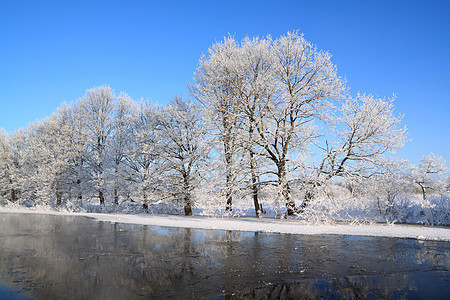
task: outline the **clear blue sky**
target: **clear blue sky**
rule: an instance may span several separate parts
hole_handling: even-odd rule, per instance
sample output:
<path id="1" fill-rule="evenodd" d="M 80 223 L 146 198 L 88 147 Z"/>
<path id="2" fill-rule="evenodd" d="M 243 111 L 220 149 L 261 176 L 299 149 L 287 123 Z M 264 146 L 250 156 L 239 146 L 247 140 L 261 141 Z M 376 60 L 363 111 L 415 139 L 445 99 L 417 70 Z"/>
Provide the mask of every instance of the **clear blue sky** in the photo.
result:
<path id="1" fill-rule="evenodd" d="M 191 81 L 199 58 L 215 42 L 230 34 L 240 39 L 246 36 L 278 36 L 292 30 L 303 32 L 308 40 L 332 54 L 340 76 L 347 78 L 352 94 L 365 91 L 385 98 L 397 93 L 396 112 L 405 115 L 403 122 L 409 129 L 409 137 L 413 140 L 398 154 L 414 163 L 431 151 L 450 162 L 450 74 L 450 1 L 244 1 L 132 1 L 5 1 L 0 1 L 0 127 L 11 132 L 49 115 L 64 101 L 70 102 L 82 97 L 87 88 L 108 84 L 117 92 L 125 91 L 134 99 L 144 98 L 163 103 L 176 94 L 188 96 L 186 84 Z"/>

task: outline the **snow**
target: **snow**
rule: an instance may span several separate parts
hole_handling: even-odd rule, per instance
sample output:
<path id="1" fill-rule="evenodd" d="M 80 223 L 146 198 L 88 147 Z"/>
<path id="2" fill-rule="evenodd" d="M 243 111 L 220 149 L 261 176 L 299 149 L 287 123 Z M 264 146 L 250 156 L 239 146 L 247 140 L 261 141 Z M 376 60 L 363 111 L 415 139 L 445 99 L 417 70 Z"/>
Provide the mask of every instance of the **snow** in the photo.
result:
<path id="1" fill-rule="evenodd" d="M 123 223 L 147 225 L 198 229 L 227 230 L 272 233 L 298 234 L 313 235 L 332 234 L 345 235 L 386 237 L 397 238 L 409 238 L 423 240 L 450 241 L 450 227 L 432 227 L 417 225 L 406 225 L 396 224 L 392 225 L 384 224 L 335 224 L 331 225 L 327 224 L 317 224 L 313 225 L 299 220 L 261 218 L 261 219 L 246 217 L 241 218 L 196 216 L 188 217 L 175 215 L 133 214 L 85 213 L 64 212 L 37 210 L 15 209 L 10 209 L 0 208 L 0 213 L 27 213 L 44 214 L 66 216 L 82 216 L 96 219 L 98 221 L 103 221 L 115 223 Z"/>

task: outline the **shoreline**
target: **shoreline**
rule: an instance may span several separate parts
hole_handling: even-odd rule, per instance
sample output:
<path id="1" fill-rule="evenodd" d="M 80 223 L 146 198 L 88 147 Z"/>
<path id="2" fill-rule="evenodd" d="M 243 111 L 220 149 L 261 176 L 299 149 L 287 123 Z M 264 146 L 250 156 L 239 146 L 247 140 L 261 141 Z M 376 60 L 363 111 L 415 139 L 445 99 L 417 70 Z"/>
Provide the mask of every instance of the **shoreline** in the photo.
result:
<path id="1" fill-rule="evenodd" d="M 450 228 L 445 228 L 437 226 L 430 227 L 423 225 L 382 224 L 378 223 L 374 224 L 321 224 L 315 225 L 306 223 L 298 220 L 263 218 L 260 219 L 247 217 L 231 218 L 223 217 L 223 218 L 204 216 L 193 216 L 189 217 L 178 215 L 148 214 L 123 214 L 101 213 L 83 213 L 40 210 L 0 208 L 0 213 L 44 214 L 48 215 L 67 216 L 80 216 L 92 218 L 98 221 L 169 227 L 214 230 L 224 230 L 267 233 L 298 234 L 309 235 L 334 234 L 341 235 L 398 238 L 405 238 L 421 240 L 442 241 L 450 242 Z"/>

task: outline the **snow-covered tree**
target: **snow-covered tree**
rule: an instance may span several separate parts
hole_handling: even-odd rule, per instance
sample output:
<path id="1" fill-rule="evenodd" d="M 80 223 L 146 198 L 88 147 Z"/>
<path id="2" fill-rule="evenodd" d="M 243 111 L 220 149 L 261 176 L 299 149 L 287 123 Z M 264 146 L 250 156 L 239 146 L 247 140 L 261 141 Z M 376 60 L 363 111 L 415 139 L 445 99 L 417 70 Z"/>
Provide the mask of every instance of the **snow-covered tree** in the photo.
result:
<path id="1" fill-rule="evenodd" d="M 237 53 L 237 46 L 235 40 L 230 37 L 221 42 L 214 44 L 208 51 L 209 56 L 201 58 L 197 69 L 194 75 L 194 83 L 189 86 L 192 95 L 204 106 L 206 118 L 211 121 L 212 129 L 214 133 L 220 140 L 223 146 L 223 159 L 225 166 L 225 188 L 226 210 L 231 212 L 232 208 L 233 195 L 236 185 L 237 169 L 236 162 L 239 151 L 238 141 L 236 140 L 239 123 L 238 110 L 238 103 L 234 94 L 235 76 L 231 67 L 233 65 L 234 57 Z"/>
<path id="2" fill-rule="evenodd" d="M 324 154 L 322 161 L 315 169 L 315 179 L 311 183 L 311 190 L 336 176 L 369 176 L 385 163 L 385 154 L 390 153 L 402 147 L 406 141 L 406 128 L 400 126 L 401 117 L 394 116 L 394 98 L 388 100 L 376 98 L 372 95 L 358 94 L 356 98 L 349 97 L 342 106 L 340 114 L 335 117 L 335 121 L 332 125 L 331 135 L 327 137 L 334 142 L 325 141 L 327 145 L 320 147 Z M 313 193 L 306 193 L 300 212 L 308 206 L 313 197 Z"/>
<path id="3" fill-rule="evenodd" d="M 250 188 L 256 215 L 259 217 L 262 211 L 259 201 L 258 195 L 260 190 L 261 178 L 264 174 L 263 167 L 265 165 L 263 157 L 264 148 L 260 145 L 257 129 L 264 120 L 266 116 L 268 104 L 272 99 L 276 93 L 274 86 L 275 82 L 272 80 L 271 71 L 273 63 L 273 56 L 270 50 L 270 45 L 269 41 L 256 38 L 251 39 L 245 38 L 237 52 L 234 56 L 233 70 L 236 77 L 233 91 L 238 103 L 238 112 L 241 119 L 239 131 L 239 137 L 244 153 L 244 157 L 249 157 L 242 162 L 248 165 L 243 167 L 244 179 L 248 177 L 247 184 Z"/>
<path id="4" fill-rule="evenodd" d="M 86 155 L 85 151 L 86 139 L 85 135 L 79 132 L 81 120 L 82 116 L 76 113 L 76 108 L 65 103 L 63 103 L 59 109 L 53 114 L 42 122 L 37 122 L 32 125 L 29 136 L 30 143 L 29 148 L 34 149 L 34 155 L 36 163 L 36 168 L 39 172 L 39 176 L 44 184 L 42 192 L 55 197 L 57 206 L 61 205 L 63 200 L 63 195 L 67 199 L 71 198 L 74 191 L 77 195 L 80 201 L 82 193 L 80 186 L 82 176 L 84 181 L 88 181 L 82 165 Z"/>
<path id="5" fill-rule="evenodd" d="M 363 179 L 362 184 L 364 184 L 368 190 L 368 195 L 376 200 L 379 213 L 392 221 L 398 220 L 399 215 L 396 209 L 396 202 L 400 197 L 404 197 L 408 195 L 410 190 L 409 177 L 407 173 L 408 167 L 407 161 L 395 159 L 386 159 L 377 169 L 377 171 L 370 178 Z"/>
<path id="6" fill-rule="evenodd" d="M 2 186 L 3 193 L 9 194 L 8 200 L 12 202 L 16 202 L 21 198 L 26 182 L 26 174 L 24 167 L 26 160 L 26 131 L 20 129 L 8 135 L 4 132 L 0 133 L 0 137 L 2 176 Z"/>
<path id="7" fill-rule="evenodd" d="M 126 145 L 124 163 L 128 169 L 123 170 L 126 172 L 125 178 L 131 183 L 131 188 L 136 196 L 142 199 L 142 206 L 144 210 L 148 210 L 148 203 L 152 194 L 160 188 L 162 181 L 158 159 L 159 155 L 158 151 L 157 115 L 156 108 L 149 102 L 144 102 L 133 111 L 132 122 L 133 126 L 131 139 Z"/>
<path id="8" fill-rule="evenodd" d="M 296 211 L 295 202 L 291 199 L 288 174 L 295 166 L 290 165 L 296 153 L 305 149 L 312 143 L 316 133 L 313 124 L 314 120 L 320 116 L 323 109 L 329 105 L 329 98 L 339 98 L 344 90 L 344 83 L 337 75 L 336 68 L 331 62 L 331 55 L 327 52 L 320 51 L 297 32 L 289 32 L 272 42 L 271 48 L 274 56 L 274 64 L 272 70 L 272 78 L 275 82 L 276 95 L 267 106 L 266 118 L 257 124 L 257 128 L 260 138 L 260 144 L 264 148 L 266 157 L 271 160 L 275 167 L 274 171 L 279 189 L 287 209 L 287 214 L 292 215 Z"/>
<path id="9" fill-rule="evenodd" d="M 406 129 L 400 125 L 401 117 L 394 114 L 394 98 L 382 99 L 367 94 L 348 95 L 345 83 L 339 76 L 328 52 L 321 51 L 297 32 L 289 32 L 277 38 L 245 38 L 239 43 L 231 36 L 211 46 L 206 56 L 201 57 L 189 90 L 197 102 L 186 101 L 177 96 L 166 105 L 155 105 L 148 101 L 137 104 L 124 93 L 117 97 L 108 85 L 87 90 L 83 98 L 70 105 L 64 104 L 50 117 L 10 134 L 0 129 L 0 197 L 11 202 L 29 203 L 54 201 L 58 207 L 68 198 L 82 206 L 85 198 L 95 195 L 103 206 L 110 195 L 116 207 L 122 199 L 140 202 L 144 210 L 164 199 L 182 201 L 185 215 L 191 215 L 195 197 L 206 177 L 214 181 L 209 190 L 221 189 L 219 200 L 225 199 L 225 209 L 230 212 L 238 196 L 251 196 L 257 217 L 262 214 L 261 199 L 274 198 L 279 213 L 283 204 L 287 215 L 302 213 L 309 207 L 307 214 L 315 208 L 331 203 L 331 191 L 336 191 L 353 200 L 346 187 L 351 186 L 366 190 L 365 197 L 370 193 L 383 217 L 395 218 L 395 202 L 409 192 L 407 183 L 421 189 L 423 203 L 431 203 L 429 195 L 435 192 L 445 200 L 448 194 L 448 182 L 440 181 L 439 176 L 447 170 L 442 158 L 431 154 L 423 158 L 418 166 L 412 166 L 405 175 L 406 165 L 389 155 L 406 143 Z M 328 201 L 318 201 L 309 206 L 315 198 L 321 200 L 325 197 Z M 301 206 L 295 203 L 302 198 Z"/>
<path id="10" fill-rule="evenodd" d="M 86 133 L 89 155 L 86 160 L 91 169 L 100 204 L 104 204 L 106 191 L 105 172 L 108 164 L 107 157 L 107 143 L 111 135 L 113 127 L 113 120 L 114 102 L 115 96 L 112 90 L 108 85 L 87 90 L 85 96 L 80 100 L 78 104 L 80 108 L 84 122 Z"/>
<path id="11" fill-rule="evenodd" d="M 128 190 L 127 186 L 126 165 L 124 162 L 126 155 L 127 144 L 131 142 L 133 131 L 134 120 L 133 117 L 136 113 L 137 106 L 127 94 L 123 93 L 119 95 L 118 100 L 115 104 L 113 111 L 112 129 L 111 138 L 108 142 L 108 155 L 112 163 L 112 169 L 109 176 L 113 183 L 113 189 L 114 205 L 118 206 L 120 193 L 122 194 Z"/>
<path id="12" fill-rule="evenodd" d="M 444 173 L 448 170 L 445 160 L 440 156 L 434 155 L 432 152 L 428 155 L 424 155 L 421 160 L 418 166 L 413 166 L 411 171 L 411 175 L 415 184 L 419 185 L 422 195 L 423 201 L 426 202 L 427 200 L 427 191 L 434 189 L 438 189 L 438 176 Z"/>
<path id="13" fill-rule="evenodd" d="M 44 201 L 49 202 L 52 198 L 56 198 L 56 206 L 62 205 L 63 194 L 67 187 L 67 178 L 69 174 L 69 165 L 65 155 L 64 141 L 65 135 L 62 133 L 57 114 L 55 114 L 41 122 L 36 122 L 31 125 L 28 132 L 27 143 L 27 165 L 28 183 L 32 186 L 33 194 L 32 198 L 34 203 Z"/>
<path id="14" fill-rule="evenodd" d="M 4 197 L 10 201 L 15 203 L 17 200 L 17 192 L 14 186 L 14 182 L 15 180 L 14 176 L 13 155 L 10 143 L 8 134 L 2 129 L 0 129 L 0 196 Z"/>
<path id="15" fill-rule="evenodd" d="M 321 163 L 315 167 L 307 183 L 305 198 L 300 208 L 300 212 L 304 211 L 313 199 L 315 189 L 336 176 L 351 177 L 368 177 L 387 167 L 385 154 L 402 147 L 406 140 L 406 129 L 400 126 L 401 117 L 394 116 L 394 98 L 388 100 L 375 98 L 371 95 L 364 95 L 358 94 L 356 98 L 348 97 L 341 107 L 340 111 L 337 115 L 329 116 L 332 120 L 330 126 L 331 131 L 327 134 L 325 145 L 319 147 L 324 154 Z M 381 172 L 385 175 L 390 172 Z"/>
<path id="16" fill-rule="evenodd" d="M 185 215 L 188 216 L 192 215 L 192 192 L 198 184 L 200 177 L 200 171 L 208 153 L 206 137 L 206 131 L 204 127 L 204 123 L 201 117 L 199 107 L 192 102 L 183 100 L 181 97 L 176 97 L 171 100 L 167 106 L 159 108 L 157 129 L 158 135 L 158 152 L 163 170 L 163 174 L 169 193 L 177 198 L 181 198 L 184 204 Z"/>
<path id="17" fill-rule="evenodd" d="M 190 88 L 194 95 L 204 106 L 215 112 L 224 146 L 224 155 L 227 166 L 231 166 L 233 155 L 243 144 L 238 133 L 245 126 L 252 147 L 246 146 L 254 156 L 256 150 L 274 165 L 272 172 L 276 177 L 276 181 L 289 215 L 294 213 L 295 204 L 290 195 L 288 173 L 293 167 L 289 165 L 294 155 L 308 146 L 314 136 L 312 123 L 327 104 L 329 98 L 338 98 L 344 90 L 344 83 L 336 74 L 336 67 L 330 62 L 331 54 L 320 51 L 296 32 L 291 32 L 275 40 L 245 39 L 240 47 L 231 37 L 223 42 L 213 45 L 209 50 L 209 57 L 201 59 L 194 79 L 195 84 Z M 227 183 L 232 181 L 227 178 L 237 178 L 232 174 L 233 168 L 229 167 L 226 172 Z M 259 152 L 256 148 L 263 149 Z M 256 178 L 254 174 L 252 181 Z M 247 124 L 243 126 L 245 120 Z"/>
<path id="18" fill-rule="evenodd" d="M 52 125 L 54 134 L 61 140 L 58 142 L 62 148 L 58 151 L 63 151 L 63 156 L 66 160 L 69 166 L 69 174 L 66 182 L 69 195 L 69 199 L 75 197 L 80 203 L 83 199 L 83 195 L 90 193 L 92 188 L 91 182 L 91 178 L 87 164 L 88 157 L 87 148 L 87 135 L 83 112 L 78 103 L 70 104 L 63 103 L 61 107 L 57 111 L 51 118 L 53 119 Z"/>
<path id="19" fill-rule="evenodd" d="M 384 161 L 384 154 L 391 152 L 402 147 L 406 141 L 406 127 L 400 127 L 401 116 L 397 118 L 394 114 L 394 97 L 388 100 L 376 98 L 372 95 L 358 94 L 356 98 L 349 97 L 343 105 L 341 110 L 342 114 L 337 117 L 337 122 L 333 128 L 338 141 L 333 144 L 327 144 L 328 148 L 323 148 L 326 154 L 323 159 L 322 164 L 318 170 L 320 174 L 324 175 L 329 178 L 347 173 L 361 173 L 367 170 L 367 166 L 376 166 L 383 165 Z"/>

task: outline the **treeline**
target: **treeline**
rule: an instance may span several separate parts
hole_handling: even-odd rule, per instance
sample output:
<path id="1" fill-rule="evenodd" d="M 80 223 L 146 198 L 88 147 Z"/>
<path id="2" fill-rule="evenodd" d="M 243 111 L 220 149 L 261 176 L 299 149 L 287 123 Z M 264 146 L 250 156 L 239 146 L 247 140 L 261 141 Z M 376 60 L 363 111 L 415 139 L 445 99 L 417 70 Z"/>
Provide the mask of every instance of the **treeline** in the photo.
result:
<path id="1" fill-rule="evenodd" d="M 115 206 L 124 199 L 142 202 L 143 209 L 148 208 L 148 201 L 156 195 L 184 200 L 186 215 L 192 214 L 190 192 L 194 189 L 199 176 L 199 169 L 208 155 L 205 145 L 205 132 L 197 106 L 180 98 L 175 98 L 166 106 L 155 106 L 148 102 L 138 104 L 122 93 L 117 98 L 109 87 L 103 86 L 88 90 L 83 98 L 71 105 L 64 104 L 56 113 L 44 120 L 33 124 L 26 130 L 19 130 L 8 136 L 4 132 L 0 135 L 2 196 L 13 202 L 23 199 L 34 202 L 55 200 L 58 207 L 66 200 L 75 198 L 81 200 L 96 197 L 102 206 L 107 201 L 112 201 Z"/>
<path id="2" fill-rule="evenodd" d="M 186 215 L 191 215 L 193 204 L 201 188 L 203 196 L 221 198 L 227 211 L 232 211 L 235 196 L 244 194 L 250 196 L 257 217 L 263 212 L 259 199 L 269 189 L 280 214 L 283 209 L 287 215 L 303 214 L 327 187 L 341 185 L 352 191 L 362 186 L 379 182 L 383 188 L 373 194 L 382 195 L 383 189 L 389 193 L 384 209 L 390 209 L 393 195 L 406 181 L 419 188 L 425 201 L 429 191 L 436 191 L 437 181 L 429 175 L 445 172 L 445 164 L 440 157 L 427 156 L 419 167 L 404 166 L 387 154 L 403 146 L 406 140 L 406 128 L 400 126 L 401 117 L 394 115 L 393 99 L 381 99 L 365 94 L 350 96 L 344 80 L 338 76 L 330 54 L 319 50 L 295 31 L 274 39 L 247 38 L 239 43 L 231 37 L 213 45 L 200 61 L 189 88 L 193 100 L 175 97 L 166 105 L 157 105 L 147 101 L 135 101 L 123 93 L 117 96 L 109 86 L 103 86 L 87 90 L 85 96 L 71 104 L 64 104 L 50 117 L 10 134 L 0 131 L 0 196 L 8 202 L 53 203 L 58 207 L 69 200 L 83 205 L 83 201 L 97 199 L 99 204 L 111 203 L 116 206 L 126 201 L 138 202 L 145 211 L 152 202 L 167 201 L 180 204 Z"/>

